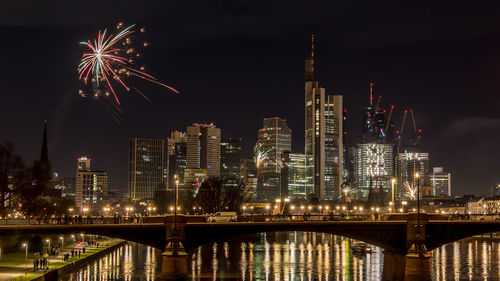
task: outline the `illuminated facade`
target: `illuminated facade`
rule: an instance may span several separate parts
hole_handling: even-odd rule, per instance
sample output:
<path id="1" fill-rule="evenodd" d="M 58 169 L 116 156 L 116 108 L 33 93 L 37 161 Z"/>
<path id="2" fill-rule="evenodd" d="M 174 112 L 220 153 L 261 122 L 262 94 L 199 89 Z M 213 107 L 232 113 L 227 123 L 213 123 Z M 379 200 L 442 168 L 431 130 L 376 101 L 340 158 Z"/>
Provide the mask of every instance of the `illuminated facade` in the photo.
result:
<path id="1" fill-rule="evenodd" d="M 168 156 L 167 169 L 168 173 L 167 180 L 168 185 L 166 186 L 170 189 L 174 189 L 176 177 L 179 179 L 179 186 L 181 189 L 184 185 L 184 171 L 186 168 L 186 164 L 187 146 L 185 132 L 175 131 L 171 133 L 171 137 L 167 141 L 167 150 Z"/>
<path id="2" fill-rule="evenodd" d="M 250 198 L 254 199 L 256 198 L 257 180 L 257 168 L 255 162 L 255 160 L 251 158 L 245 158 L 240 160 L 240 175 L 241 181 L 245 186 L 246 191 L 250 194 Z"/>
<path id="3" fill-rule="evenodd" d="M 75 181 L 75 201 L 76 205 L 82 212 L 84 208 L 87 208 L 88 214 L 98 214 L 104 205 L 104 202 L 107 195 L 108 187 L 108 177 L 105 171 L 94 171 L 90 169 L 90 163 L 91 159 L 84 156 L 78 158 L 78 166 Z"/>
<path id="4" fill-rule="evenodd" d="M 276 117 L 271 118 L 264 118 L 263 124 L 263 128 L 258 131 L 258 140 L 255 149 L 255 155 L 257 171 L 257 200 L 264 201 L 273 201 L 281 196 L 281 184 L 280 180 L 281 174 L 281 156 L 283 152 L 291 150 L 291 134 L 292 132 L 283 119 Z"/>
<path id="5" fill-rule="evenodd" d="M 397 177 L 397 185 L 398 189 L 396 194 L 399 194 L 400 198 L 405 189 L 405 184 L 412 186 L 417 186 L 417 182 L 416 173 L 418 173 L 419 177 L 418 179 L 420 186 L 430 186 L 429 169 L 429 153 L 423 151 L 420 147 L 412 146 L 406 146 L 399 149 L 397 161 L 397 167 L 396 171 Z"/>
<path id="6" fill-rule="evenodd" d="M 305 146 L 306 168 L 306 176 L 309 184 L 313 186 L 313 192 L 318 198 L 330 200 L 338 198 L 343 180 L 343 118 L 343 107 L 342 96 L 338 95 L 330 95 L 326 96 L 324 88 L 319 87 L 319 82 L 314 80 L 314 52 L 312 52 L 310 59 L 306 59 L 305 64 Z"/>
<path id="7" fill-rule="evenodd" d="M 230 138 L 225 138 L 221 143 L 221 176 L 224 180 L 224 184 L 229 184 L 233 186 L 237 186 L 240 182 L 240 165 L 241 155 L 242 145 L 241 147 L 242 139 L 240 138 L 236 139 Z"/>
<path id="8" fill-rule="evenodd" d="M 353 171 L 355 180 L 354 183 L 355 192 L 359 198 L 367 198 L 370 188 L 374 189 L 378 189 L 381 187 L 385 190 L 389 190 L 391 187 L 391 179 L 394 173 L 394 165 L 393 148 L 392 144 L 376 143 L 358 143 L 356 146 L 354 156 Z"/>
<path id="9" fill-rule="evenodd" d="M 289 153 L 284 153 L 286 161 L 282 161 L 287 164 L 287 183 L 288 197 L 293 200 L 298 199 L 306 199 L 308 195 L 312 193 L 312 185 L 307 181 L 306 174 L 306 158 L 305 154 Z"/>
<path id="10" fill-rule="evenodd" d="M 220 173 L 221 153 L 220 155 L 221 128 L 216 128 L 214 124 L 201 124 L 195 123 L 187 128 L 186 138 L 187 142 L 187 158 L 186 167 L 189 169 L 207 169 L 207 176 L 212 176 L 219 177 Z"/>
<path id="11" fill-rule="evenodd" d="M 430 176 L 430 181 L 433 188 L 434 195 L 444 195 L 451 196 L 451 174 L 449 173 L 444 172 L 444 171 L 443 167 L 433 167 L 433 171 L 431 175 Z"/>
<path id="12" fill-rule="evenodd" d="M 164 170 L 165 158 L 164 160 L 165 150 L 165 141 L 161 139 L 131 138 L 129 148 L 129 174 L 128 185 L 129 195 L 132 200 L 153 199 L 156 191 L 165 187 Z"/>

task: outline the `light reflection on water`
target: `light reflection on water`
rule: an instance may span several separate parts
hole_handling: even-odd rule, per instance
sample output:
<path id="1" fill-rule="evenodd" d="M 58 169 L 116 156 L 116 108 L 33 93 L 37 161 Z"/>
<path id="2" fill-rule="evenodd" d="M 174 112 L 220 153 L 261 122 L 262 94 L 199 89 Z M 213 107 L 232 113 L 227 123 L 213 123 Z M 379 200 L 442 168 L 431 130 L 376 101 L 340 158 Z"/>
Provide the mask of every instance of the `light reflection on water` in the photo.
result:
<path id="1" fill-rule="evenodd" d="M 289 233 L 267 233 L 204 245 L 192 251 L 185 262 L 188 279 L 195 280 L 235 279 L 242 280 L 352 280 L 357 281 L 386 279 L 395 270 L 404 270 L 405 258 L 384 257 L 383 249 L 369 245 L 371 252 L 361 254 L 352 252 L 351 248 L 357 241 L 333 235 L 301 232 L 291 232 Z M 464 241 L 448 244 L 433 251 L 431 261 L 426 263 L 433 280 L 500 280 L 500 240 L 484 239 L 470 239 Z M 144 245 L 131 243 L 117 249 L 101 258 L 82 266 L 78 271 L 64 276 L 61 280 L 85 281 L 90 280 L 144 280 L 149 281 L 162 279 L 162 257 L 160 251 Z"/>

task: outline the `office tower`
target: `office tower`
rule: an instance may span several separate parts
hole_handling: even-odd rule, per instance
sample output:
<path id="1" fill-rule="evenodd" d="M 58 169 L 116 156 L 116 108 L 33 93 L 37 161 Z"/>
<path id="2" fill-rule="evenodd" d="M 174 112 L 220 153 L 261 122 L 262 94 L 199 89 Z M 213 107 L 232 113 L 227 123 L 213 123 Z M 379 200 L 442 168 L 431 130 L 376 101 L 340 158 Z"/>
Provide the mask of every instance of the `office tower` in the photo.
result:
<path id="1" fill-rule="evenodd" d="M 220 177 L 220 150 L 221 130 L 220 128 L 216 128 L 214 124 L 199 124 L 195 123 L 192 125 L 187 127 L 186 139 L 187 143 L 187 160 L 186 167 L 189 169 L 207 169 L 207 176 L 211 176 Z"/>
<path id="2" fill-rule="evenodd" d="M 444 171 L 443 167 L 433 167 L 433 171 L 430 177 L 431 184 L 433 188 L 434 195 L 444 195 L 451 196 L 451 174 L 449 173 L 444 172 Z"/>
<path id="3" fill-rule="evenodd" d="M 77 207 L 83 212 L 86 207 L 90 215 L 91 214 L 99 214 L 104 204 L 108 189 L 108 175 L 103 171 L 91 170 L 90 163 L 91 159 L 85 156 L 83 156 L 78 159 L 77 171 L 75 181 L 76 188 L 75 193 L 75 202 Z"/>
<path id="4" fill-rule="evenodd" d="M 245 184 L 245 189 L 253 200 L 256 198 L 257 180 L 257 169 L 256 164 L 254 159 L 250 158 L 243 158 L 240 162 L 240 173 L 241 183 Z"/>
<path id="5" fill-rule="evenodd" d="M 290 199 L 295 200 L 299 199 L 300 200 L 306 199 L 308 195 L 312 193 L 312 185 L 307 181 L 306 174 L 306 159 L 305 154 L 292 153 L 284 152 L 282 158 L 283 167 L 282 172 L 282 178 L 286 178 L 287 186 L 287 194 Z"/>
<path id="6" fill-rule="evenodd" d="M 132 200 L 138 200 L 153 199 L 156 191 L 157 191 L 165 187 L 164 176 L 164 169 L 165 141 L 161 139 L 131 138 L 129 148 L 129 174 L 128 185 L 129 195 Z"/>
<path id="7" fill-rule="evenodd" d="M 263 123 L 263 128 L 258 131 L 258 140 L 255 149 L 255 155 L 257 170 L 257 175 L 258 179 L 257 184 L 257 199 L 263 201 L 273 201 L 280 197 L 281 157 L 283 152 L 291 150 L 291 134 L 292 132 L 283 119 L 276 117 L 271 118 L 264 118 Z"/>
<path id="8" fill-rule="evenodd" d="M 310 184 L 314 187 L 313 192 L 318 198 L 330 200 L 339 197 L 341 185 L 343 181 L 343 136 L 344 132 L 343 125 L 344 115 L 342 101 L 342 96 L 336 95 L 330 95 L 326 96 L 324 88 L 319 87 L 319 82 L 314 80 L 314 34 L 312 40 L 312 48 L 311 57 L 305 60 L 305 150 L 307 171 L 307 178 Z"/>
<path id="9" fill-rule="evenodd" d="M 233 186 L 237 186 L 240 182 L 240 165 L 241 155 L 242 145 L 241 147 L 242 139 L 240 138 L 236 139 L 230 138 L 226 138 L 221 141 L 220 145 L 221 157 L 221 170 L 220 174 L 223 179 L 225 184 L 229 184 Z"/>
<path id="10" fill-rule="evenodd" d="M 377 138 L 386 136 L 385 128 L 386 124 L 385 119 L 385 110 L 382 109 L 380 104 L 381 96 L 378 97 L 376 102 L 374 104 L 373 93 L 373 83 L 370 83 L 370 90 L 369 105 L 363 110 L 362 123 L 362 136 L 366 138 Z"/>
<path id="11" fill-rule="evenodd" d="M 420 186 L 430 186 L 429 167 L 429 153 L 425 151 L 422 147 L 412 146 L 404 146 L 399 149 L 397 160 L 397 169 L 396 173 L 397 187 L 398 188 L 397 193 L 401 199 L 402 194 L 405 190 L 405 185 L 413 186 L 417 186 L 417 182 L 416 173 L 420 173 L 418 179 Z"/>
<path id="12" fill-rule="evenodd" d="M 367 198 L 370 190 L 374 190 L 378 191 L 381 188 L 386 191 L 391 188 L 391 182 L 394 172 L 393 163 L 394 165 L 393 148 L 392 144 L 376 143 L 358 143 L 356 146 L 353 157 L 354 165 L 353 169 L 354 179 L 354 189 L 353 194 L 356 199 Z"/>
<path id="13" fill-rule="evenodd" d="M 184 185 L 184 172 L 186 168 L 187 162 L 186 158 L 187 154 L 187 146 L 185 132 L 175 131 L 171 133 L 171 137 L 167 141 L 167 150 L 168 156 L 167 169 L 168 173 L 167 180 L 167 186 L 170 190 L 174 188 L 176 179 L 180 180 L 179 181 L 179 186 L 181 189 Z"/>

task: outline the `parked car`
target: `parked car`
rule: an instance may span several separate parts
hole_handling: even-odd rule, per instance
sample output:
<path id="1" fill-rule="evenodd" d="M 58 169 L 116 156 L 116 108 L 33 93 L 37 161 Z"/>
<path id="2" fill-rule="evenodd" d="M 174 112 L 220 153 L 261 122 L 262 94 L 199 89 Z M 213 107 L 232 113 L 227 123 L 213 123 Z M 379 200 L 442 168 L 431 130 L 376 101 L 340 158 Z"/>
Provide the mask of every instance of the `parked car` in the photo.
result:
<path id="1" fill-rule="evenodd" d="M 235 212 L 218 212 L 208 218 L 208 222 L 232 222 L 237 220 L 237 213 Z"/>

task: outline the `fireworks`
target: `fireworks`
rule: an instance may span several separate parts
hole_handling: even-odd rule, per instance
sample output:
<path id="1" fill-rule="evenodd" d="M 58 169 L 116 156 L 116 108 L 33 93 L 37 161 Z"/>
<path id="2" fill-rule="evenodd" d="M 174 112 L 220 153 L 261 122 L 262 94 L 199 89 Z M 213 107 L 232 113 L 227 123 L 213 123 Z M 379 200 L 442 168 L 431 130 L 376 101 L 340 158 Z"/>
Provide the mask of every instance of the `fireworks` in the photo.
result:
<path id="1" fill-rule="evenodd" d="M 142 55 L 139 51 L 141 47 L 149 47 L 150 43 L 146 41 L 142 41 L 136 36 L 135 25 L 124 27 L 123 23 L 118 23 L 116 34 L 108 34 L 106 28 L 103 32 L 99 31 L 96 38 L 93 42 L 89 40 L 85 42 L 79 42 L 89 49 L 83 53 L 82 60 L 78 67 L 79 79 L 84 82 L 87 87 L 90 87 L 90 91 L 79 90 L 79 95 L 83 97 L 92 96 L 96 98 L 105 97 L 113 97 L 112 102 L 105 105 L 121 112 L 119 99 L 117 93 L 118 87 L 127 91 L 134 90 L 144 97 L 149 100 L 146 96 L 137 89 L 129 85 L 129 80 L 134 77 L 154 83 L 177 93 L 177 90 L 159 81 L 151 75 L 145 72 L 146 68 L 144 65 L 139 65 L 139 61 Z M 139 29 L 139 33 L 143 33 L 146 31 L 144 27 Z"/>
<path id="2" fill-rule="evenodd" d="M 256 165 L 257 169 L 258 168 L 269 160 L 268 158 L 268 154 L 270 151 L 268 148 L 267 150 L 263 149 L 263 148 L 261 143 L 257 143 L 254 148 L 254 158 Z"/>
<path id="3" fill-rule="evenodd" d="M 408 184 L 410 183 L 405 183 L 404 185 L 408 196 L 410 199 L 411 200 L 415 200 L 416 198 L 417 191 L 417 187 L 413 185 Z"/>

